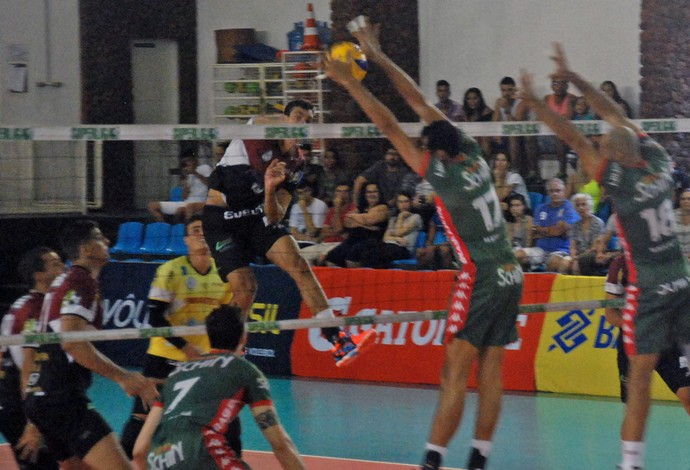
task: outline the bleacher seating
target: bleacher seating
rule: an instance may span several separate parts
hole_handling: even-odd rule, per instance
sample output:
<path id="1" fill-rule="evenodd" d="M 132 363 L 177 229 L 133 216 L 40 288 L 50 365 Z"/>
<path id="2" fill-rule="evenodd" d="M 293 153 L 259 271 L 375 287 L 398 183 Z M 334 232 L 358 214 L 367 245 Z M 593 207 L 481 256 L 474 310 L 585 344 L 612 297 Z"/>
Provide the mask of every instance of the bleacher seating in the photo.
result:
<path id="1" fill-rule="evenodd" d="M 139 251 L 140 254 L 157 255 L 164 255 L 169 253 L 166 250 L 170 242 L 171 225 L 164 222 L 154 222 L 146 225 L 144 233 L 144 239 Z"/>
<path id="2" fill-rule="evenodd" d="M 530 200 L 530 205 L 532 210 L 535 210 L 538 206 L 540 204 L 543 202 L 544 196 L 543 194 L 536 192 L 528 192 L 528 193 Z"/>
<path id="3" fill-rule="evenodd" d="M 177 187 L 173 187 L 170 191 L 169 200 L 175 202 L 183 201 L 183 190 L 182 186 L 175 186 Z"/>
<path id="4" fill-rule="evenodd" d="M 144 224 L 137 222 L 126 222 L 119 225 L 118 235 L 116 244 L 108 250 L 113 254 L 132 254 L 139 253 L 141 248 L 144 230 Z"/>
<path id="5" fill-rule="evenodd" d="M 165 250 L 167 254 L 175 255 L 179 256 L 188 254 L 188 248 L 184 242 L 184 238 L 185 224 L 181 223 L 172 226 L 171 230 L 169 243 Z"/>

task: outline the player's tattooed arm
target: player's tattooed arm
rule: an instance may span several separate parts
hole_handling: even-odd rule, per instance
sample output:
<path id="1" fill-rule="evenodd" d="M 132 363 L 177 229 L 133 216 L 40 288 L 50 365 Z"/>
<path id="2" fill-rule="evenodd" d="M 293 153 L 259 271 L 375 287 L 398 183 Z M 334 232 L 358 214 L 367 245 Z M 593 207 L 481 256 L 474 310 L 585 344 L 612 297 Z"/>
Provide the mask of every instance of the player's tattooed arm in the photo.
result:
<path id="1" fill-rule="evenodd" d="M 255 420 L 260 430 L 263 431 L 274 426 L 278 425 L 278 419 L 276 415 L 274 410 L 271 409 L 255 415 Z"/>

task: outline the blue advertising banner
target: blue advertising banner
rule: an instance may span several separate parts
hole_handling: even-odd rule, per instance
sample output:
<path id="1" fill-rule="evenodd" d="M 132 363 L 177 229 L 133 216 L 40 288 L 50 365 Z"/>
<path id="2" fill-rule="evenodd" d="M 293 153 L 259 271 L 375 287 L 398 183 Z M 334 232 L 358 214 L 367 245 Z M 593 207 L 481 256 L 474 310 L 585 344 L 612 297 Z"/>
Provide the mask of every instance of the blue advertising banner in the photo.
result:
<path id="1" fill-rule="evenodd" d="M 160 263 L 138 262 L 111 262 L 101 271 L 100 282 L 104 310 L 103 329 L 137 328 L 148 327 L 148 313 L 146 305 L 150 285 Z M 257 295 L 249 315 L 248 321 L 272 321 L 298 318 L 301 305 L 301 296 L 294 282 L 287 274 L 273 265 L 266 266 L 252 266 L 258 285 Z M 249 336 L 246 358 L 256 364 L 264 373 L 272 375 L 292 375 L 290 350 L 294 332 L 290 331 L 275 331 L 256 332 Z M 142 366 L 149 340 L 100 341 L 96 347 L 119 365 L 138 367 Z"/>

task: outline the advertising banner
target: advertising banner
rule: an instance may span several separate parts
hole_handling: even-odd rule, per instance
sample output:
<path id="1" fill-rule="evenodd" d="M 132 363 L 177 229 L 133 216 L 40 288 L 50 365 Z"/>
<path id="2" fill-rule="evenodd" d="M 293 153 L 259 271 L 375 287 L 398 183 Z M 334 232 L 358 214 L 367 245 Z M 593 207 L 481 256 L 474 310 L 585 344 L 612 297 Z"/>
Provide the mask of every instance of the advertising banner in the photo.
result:
<path id="1" fill-rule="evenodd" d="M 618 329 L 606 322 L 603 309 L 575 309 L 567 311 L 553 312 L 546 314 L 538 349 L 535 368 L 537 389 L 543 391 L 609 396 L 619 396 L 620 390 L 616 357 L 616 343 L 619 333 Z M 604 299 L 604 277 L 560 276 L 556 277 L 553 285 L 550 302 L 570 302 L 579 300 Z M 653 396 L 660 399 L 674 399 L 674 395 L 669 391 L 655 374 Z"/>
<path id="2" fill-rule="evenodd" d="M 294 374 L 302 376 L 391 382 L 437 384 L 445 353 L 442 344 L 446 321 L 430 321 L 376 325 L 379 335 L 378 343 L 352 366 L 340 369 L 335 367 L 333 359 L 327 352 L 331 345 L 320 336 L 318 330 L 297 330 L 292 348 L 292 369 Z M 455 275 L 454 271 L 436 271 L 424 272 L 388 270 L 322 268 L 315 271 L 325 290 L 331 306 L 349 316 L 380 315 L 394 315 L 398 313 L 431 310 L 446 310 Z M 534 371 L 533 366 L 543 319 L 538 315 L 521 315 L 517 322 L 521 340 L 507 347 L 505 374 L 505 388 L 513 390 L 534 390 Z M 554 274 L 527 275 L 524 302 L 541 303 L 547 301 Z M 356 334 L 371 326 L 351 326 L 349 332 Z M 303 307 L 299 318 L 309 318 L 309 312 Z"/>

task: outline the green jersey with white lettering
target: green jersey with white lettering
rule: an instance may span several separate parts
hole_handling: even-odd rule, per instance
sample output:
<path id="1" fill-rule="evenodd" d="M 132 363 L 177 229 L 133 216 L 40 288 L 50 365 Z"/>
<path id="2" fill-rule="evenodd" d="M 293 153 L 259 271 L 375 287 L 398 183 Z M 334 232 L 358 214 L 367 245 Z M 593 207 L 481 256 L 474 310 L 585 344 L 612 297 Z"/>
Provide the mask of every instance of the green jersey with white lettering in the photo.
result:
<path id="1" fill-rule="evenodd" d="M 470 142 L 470 150 L 456 160 L 444 162 L 435 157 L 429 156 L 427 168 L 423 175 L 434 188 L 440 199 L 436 204 L 446 227 L 449 237 L 462 262 L 464 257 L 468 257 L 477 264 L 478 273 L 486 269 L 495 270 L 497 266 L 517 263 L 516 259 L 507 238 L 501 206 L 493 184 L 491 172 L 483 156 L 478 143 L 458 129 L 464 142 Z M 453 239 L 453 235 L 461 240 L 459 247 Z M 466 252 L 462 249 L 465 244 Z"/>
<path id="2" fill-rule="evenodd" d="M 225 353 L 207 355 L 198 360 L 179 363 L 177 367 L 169 376 L 164 385 L 161 396 L 164 413 L 161 421 L 152 439 L 151 450 L 147 458 L 149 469 L 187 469 L 191 470 L 216 468 L 225 469 L 242 469 L 237 449 L 232 449 L 230 445 L 233 436 L 227 436 L 228 427 L 245 405 L 255 406 L 272 405 L 267 379 L 258 368 L 240 356 Z"/>
<path id="3" fill-rule="evenodd" d="M 612 199 L 620 230 L 619 237 L 633 264 L 634 272 L 631 282 L 641 286 L 654 286 L 686 278 L 690 274 L 674 230 L 675 221 L 673 207 L 671 200 L 674 184 L 670 171 L 668 154 L 657 142 L 646 136 L 641 136 L 640 144 L 643 160 L 639 166 L 627 167 L 612 161 L 604 160 L 600 181 Z"/>

